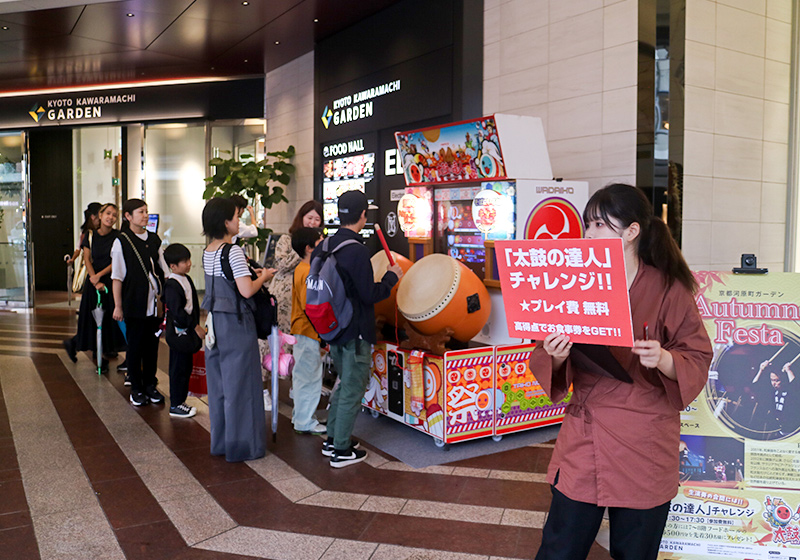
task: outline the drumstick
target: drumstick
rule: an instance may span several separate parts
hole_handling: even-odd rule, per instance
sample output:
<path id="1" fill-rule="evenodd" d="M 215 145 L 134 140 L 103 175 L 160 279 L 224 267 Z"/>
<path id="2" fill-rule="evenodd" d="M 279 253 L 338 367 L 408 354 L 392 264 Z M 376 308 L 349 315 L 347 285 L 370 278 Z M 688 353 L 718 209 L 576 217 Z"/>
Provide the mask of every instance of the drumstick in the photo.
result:
<path id="1" fill-rule="evenodd" d="M 792 364 L 800 358 L 800 354 L 798 354 L 795 358 L 786 364 L 788 366 L 792 365 Z"/>
<path id="2" fill-rule="evenodd" d="M 394 266 L 395 262 L 392 255 L 379 224 L 375 223 L 374 225 L 380 241 L 387 256 L 390 266 Z"/>
<path id="3" fill-rule="evenodd" d="M 768 361 L 770 364 L 780 353 L 780 352 L 788 346 L 788 342 L 786 342 Z"/>

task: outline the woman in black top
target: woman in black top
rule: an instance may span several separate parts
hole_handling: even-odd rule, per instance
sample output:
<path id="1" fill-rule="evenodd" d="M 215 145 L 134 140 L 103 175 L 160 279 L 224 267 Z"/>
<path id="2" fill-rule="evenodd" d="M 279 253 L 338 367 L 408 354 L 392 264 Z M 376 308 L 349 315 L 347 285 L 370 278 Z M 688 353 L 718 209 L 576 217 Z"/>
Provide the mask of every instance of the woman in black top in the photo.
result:
<path id="1" fill-rule="evenodd" d="M 78 331 L 75 337 L 66 341 L 64 345 L 73 362 L 77 361 L 76 352 L 90 350 L 96 352 L 96 323 L 92 313 L 97 304 L 98 291 L 105 311 L 102 327 L 103 354 L 114 354 L 118 351 L 124 349 L 124 339 L 118 325 L 113 319 L 112 314 L 114 306 L 111 290 L 111 248 L 118 234 L 114 227 L 117 221 L 118 211 L 115 205 L 110 203 L 101 206 L 99 213 L 99 227 L 89 235 L 83 236 L 81 246 L 87 271 L 87 280 L 82 294 L 78 322 Z M 107 360 L 103 359 L 102 371 L 107 370 Z"/>

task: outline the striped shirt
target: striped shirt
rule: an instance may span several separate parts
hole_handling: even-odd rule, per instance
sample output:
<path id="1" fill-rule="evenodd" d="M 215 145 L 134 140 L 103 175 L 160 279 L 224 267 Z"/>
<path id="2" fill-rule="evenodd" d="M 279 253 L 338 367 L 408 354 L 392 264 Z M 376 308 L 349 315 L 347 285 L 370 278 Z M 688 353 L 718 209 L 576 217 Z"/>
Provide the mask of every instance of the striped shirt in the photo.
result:
<path id="1" fill-rule="evenodd" d="M 234 245 L 229 252 L 229 259 L 234 278 L 250 276 L 250 272 L 244 252 L 242 248 Z M 222 247 L 216 251 L 209 251 L 205 250 L 203 253 L 203 267 L 206 274 L 220 277 L 224 276 L 221 265 Z"/>

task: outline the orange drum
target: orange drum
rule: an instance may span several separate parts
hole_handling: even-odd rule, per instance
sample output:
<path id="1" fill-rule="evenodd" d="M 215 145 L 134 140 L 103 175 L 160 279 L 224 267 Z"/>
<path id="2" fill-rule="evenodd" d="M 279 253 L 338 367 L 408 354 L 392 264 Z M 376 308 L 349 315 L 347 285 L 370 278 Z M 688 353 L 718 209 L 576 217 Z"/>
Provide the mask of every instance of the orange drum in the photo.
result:
<path id="1" fill-rule="evenodd" d="M 431 254 L 416 262 L 404 276 L 397 293 L 397 305 L 400 312 L 423 334 L 435 334 L 448 327 L 454 330 L 453 338 L 466 343 L 480 332 L 488 319 L 491 309 L 491 303 L 487 288 L 478 276 L 458 260 L 444 254 Z"/>
<path id="2" fill-rule="evenodd" d="M 386 299 L 379 302 L 374 305 L 375 313 L 376 317 L 383 316 L 388 324 L 394 325 L 396 320 L 396 299 L 398 287 L 402 281 L 401 277 L 401 281 L 393 287 L 390 296 Z M 375 282 L 380 282 L 389 264 L 385 251 L 381 250 L 372 257 L 371 260 Z M 404 274 L 410 269 L 413 263 L 405 257 L 394 252 L 391 253 L 395 261 L 401 268 Z"/>

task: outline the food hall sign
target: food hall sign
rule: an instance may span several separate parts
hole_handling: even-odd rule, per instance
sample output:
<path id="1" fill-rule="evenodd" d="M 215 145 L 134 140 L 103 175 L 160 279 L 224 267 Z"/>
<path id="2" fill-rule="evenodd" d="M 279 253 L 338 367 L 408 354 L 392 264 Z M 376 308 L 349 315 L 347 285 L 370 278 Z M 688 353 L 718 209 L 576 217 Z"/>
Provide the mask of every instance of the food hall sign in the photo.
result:
<path id="1" fill-rule="evenodd" d="M 28 112 L 31 118 L 37 123 L 45 121 L 70 121 L 102 118 L 103 105 L 135 103 L 136 99 L 136 94 L 124 94 L 122 95 L 105 95 L 78 97 L 69 97 L 48 99 L 42 103 L 38 102 L 34 104 Z"/>
<path id="2" fill-rule="evenodd" d="M 398 79 L 339 98 L 333 101 L 331 105 L 326 105 L 322 112 L 321 119 L 325 128 L 328 129 L 332 126 L 337 126 L 350 122 L 371 117 L 374 111 L 372 99 L 399 91 L 401 87 L 401 80 Z"/>

